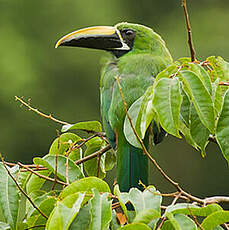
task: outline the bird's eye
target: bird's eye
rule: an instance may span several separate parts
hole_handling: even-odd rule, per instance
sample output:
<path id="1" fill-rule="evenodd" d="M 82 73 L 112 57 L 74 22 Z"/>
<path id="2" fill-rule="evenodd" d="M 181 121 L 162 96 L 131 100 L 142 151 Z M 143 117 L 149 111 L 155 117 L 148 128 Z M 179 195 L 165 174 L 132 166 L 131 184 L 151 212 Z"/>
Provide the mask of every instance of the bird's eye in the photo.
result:
<path id="1" fill-rule="evenodd" d="M 129 36 L 133 34 L 133 31 L 131 30 L 127 30 L 126 29 L 125 34 Z"/>

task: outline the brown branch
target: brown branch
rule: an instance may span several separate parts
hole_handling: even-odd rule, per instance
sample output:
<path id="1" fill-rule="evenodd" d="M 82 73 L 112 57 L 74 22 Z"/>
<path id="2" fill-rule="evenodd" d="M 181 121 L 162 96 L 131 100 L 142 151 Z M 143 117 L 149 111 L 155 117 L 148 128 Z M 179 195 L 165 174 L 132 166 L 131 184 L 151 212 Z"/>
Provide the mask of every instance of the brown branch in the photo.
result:
<path id="1" fill-rule="evenodd" d="M 16 185 L 17 187 L 20 191 L 28 200 L 31 204 L 44 218 L 48 219 L 48 215 L 47 217 L 35 204 L 32 200 L 24 191 L 20 186 L 14 177 L 10 172 L 5 163 L 4 159 L 0 153 L 1 160 L 8 174 L 12 179 Z"/>
<path id="2" fill-rule="evenodd" d="M 25 165 L 24 165 L 19 162 L 17 164 L 21 167 L 25 168 L 26 169 L 32 173 L 43 179 L 47 180 L 48 181 L 55 182 L 55 179 L 45 176 L 39 173 L 38 173 Z M 67 187 L 67 183 L 64 182 L 57 179 L 56 182 L 57 183 L 62 185 L 66 185 Z"/>
<path id="3" fill-rule="evenodd" d="M 192 39 L 191 25 L 190 24 L 188 12 L 187 7 L 186 0 L 182 0 L 182 6 L 184 10 L 184 12 L 186 24 L 188 36 L 188 42 L 190 50 L 191 58 L 192 63 L 194 60 L 195 62 L 195 51 Z"/>
<path id="4" fill-rule="evenodd" d="M 40 116 L 45 118 L 48 119 L 49 119 L 57 123 L 64 125 L 67 125 L 70 124 L 64 121 L 62 121 L 53 117 L 51 114 L 49 115 L 43 113 L 38 110 L 39 109 L 34 108 L 27 103 L 21 98 L 17 96 L 15 96 L 15 100 L 20 102 L 22 105 L 26 106 L 29 110 L 34 112 Z"/>
<path id="5" fill-rule="evenodd" d="M 220 203 L 229 203 L 229 197 L 223 196 L 213 196 L 215 197 L 210 197 L 203 199 L 203 200 L 205 204 Z"/>
<path id="6" fill-rule="evenodd" d="M 76 165 L 78 165 L 84 162 L 94 158 L 98 156 L 98 155 L 100 156 L 104 154 L 106 152 L 112 148 L 110 147 L 112 146 L 108 145 L 107 146 L 102 149 L 101 149 L 98 151 L 94 153 L 83 158 L 76 161 L 75 162 Z"/>

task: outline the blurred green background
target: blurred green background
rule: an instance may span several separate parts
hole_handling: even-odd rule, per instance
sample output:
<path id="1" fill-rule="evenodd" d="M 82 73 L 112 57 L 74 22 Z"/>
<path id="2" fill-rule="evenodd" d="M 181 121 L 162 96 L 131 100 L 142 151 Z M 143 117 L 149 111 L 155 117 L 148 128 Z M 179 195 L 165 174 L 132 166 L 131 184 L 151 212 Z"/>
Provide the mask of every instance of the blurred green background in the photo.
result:
<path id="1" fill-rule="evenodd" d="M 14 162 L 19 161 L 30 163 L 33 157 L 46 154 L 52 141 L 57 136 L 56 129 L 60 130 L 60 126 L 20 107 L 19 103 L 14 101 L 14 95 L 23 96 L 26 100 L 31 99 L 31 104 L 41 110 L 58 118 L 72 123 L 80 121 L 100 119 L 99 98 L 99 79 L 101 63 L 101 58 L 106 52 L 77 48 L 66 48 L 54 49 L 54 45 L 59 38 L 67 33 L 80 28 L 95 25 L 113 25 L 121 21 L 125 21 L 144 24 L 152 28 L 162 36 L 175 59 L 189 55 L 183 12 L 180 0 L 153 0 L 149 1 L 129 0 L 86 0 L 82 1 L 72 0 L 41 0 L 37 1 L 21 0 L 0 0 L 0 51 L 0 150 L 8 161 Z M 202 197 L 216 195 L 229 195 L 229 172 L 227 164 L 216 144 L 210 143 L 207 149 L 207 155 L 204 160 L 200 154 L 183 141 L 169 136 L 164 142 L 155 148 L 154 156 L 167 173 L 182 185 L 188 191 L 195 195 Z M 194 40 L 197 56 L 200 60 L 211 55 L 220 55 L 229 61 L 229 44 L 228 40 L 229 34 L 228 26 L 229 20 L 229 0 L 200 0 L 198 1 L 188 1 Z M 150 175 L 152 184 L 164 192 L 172 189 L 169 184 L 152 168 Z"/>

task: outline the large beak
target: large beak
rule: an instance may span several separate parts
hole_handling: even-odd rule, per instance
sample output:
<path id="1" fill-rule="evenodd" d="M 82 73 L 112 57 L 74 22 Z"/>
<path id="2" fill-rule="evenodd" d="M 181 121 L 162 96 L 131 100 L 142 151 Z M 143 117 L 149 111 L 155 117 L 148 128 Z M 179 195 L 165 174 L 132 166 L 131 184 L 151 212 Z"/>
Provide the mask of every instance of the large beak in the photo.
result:
<path id="1" fill-rule="evenodd" d="M 60 46 L 65 46 L 82 47 L 98 49 L 107 50 L 130 50 L 130 47 L 125 43 L 124 42 L 122 37 L 119 31 L 115 27 L 107 26 L 97 26 L 93 27 L 90 27 L 82 29 L 76 31 L 66 35 L 63 37 L 56 43 L 55 48 L 59 47 Z"/>

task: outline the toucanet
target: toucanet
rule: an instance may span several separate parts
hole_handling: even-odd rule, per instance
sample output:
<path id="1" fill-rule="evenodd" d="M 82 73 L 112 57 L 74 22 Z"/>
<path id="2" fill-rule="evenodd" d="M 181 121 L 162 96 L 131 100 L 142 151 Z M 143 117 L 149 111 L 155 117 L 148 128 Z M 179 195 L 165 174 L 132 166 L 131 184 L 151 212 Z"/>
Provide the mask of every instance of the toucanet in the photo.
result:
<path id="1" fill-rule="evenodd" d="M 117 81 L 118 77 L 125 99 L 128 108 L 139 98 L 143 95 L 147 88 L 152 85 L 157 74 L 172 62 L 171 56 L 162 38 L 150 28 L 142 25 L 123 22 L 113 26 L 97 26 L 81 29 L 71 33 L 63 37 L 56 43 L 56 47 L 62 46 L 81 47 L 91 48 L 104 50 L 111 53 L 110 58 L 104 66 L 102 70 L 100 81 L 100 99 L 101 113 L 103 125 L 107 137 L 113 149 L 117 151 L 117 181 L 122 192 L 127 191 L 132 187 L 136 187 L 142 189 L 142 185 L 139 185 L 139 179 L 143 184 L 148 185 L 148 162 L 147 157 L 143 154 L 142 149 L 134 147 L 126 140 L 123 129 L 124 122 L 126 114 Z M 151 126 L 151 131 L 154 135 L 153 140 L 155 144 L 159 143 L 165 134 L 164 130 L 159 128 L 153 122 Z M 149 139 L 150 131 L 148 131 L 144 139 L 145 146 L 149 145 Z"/>

